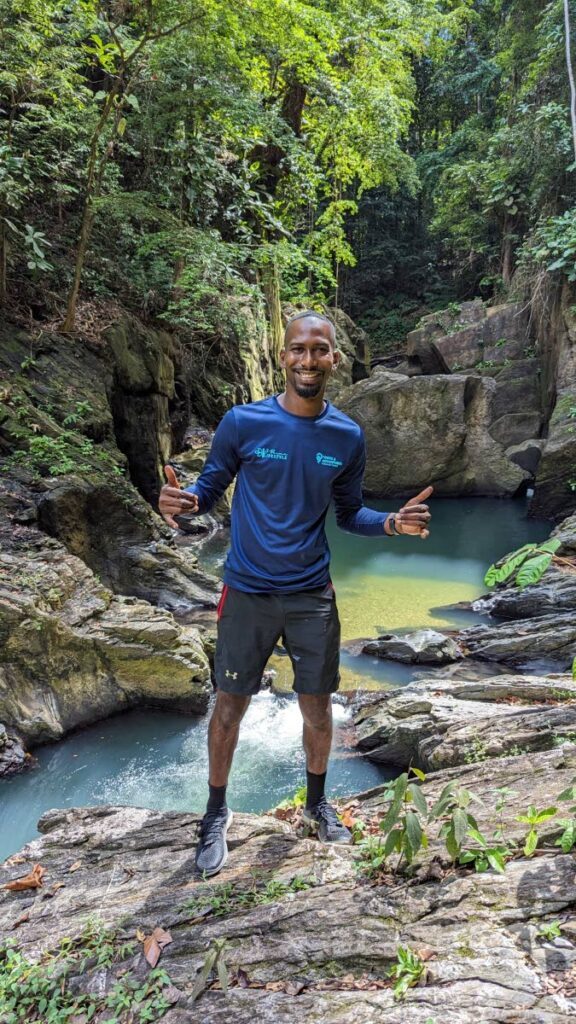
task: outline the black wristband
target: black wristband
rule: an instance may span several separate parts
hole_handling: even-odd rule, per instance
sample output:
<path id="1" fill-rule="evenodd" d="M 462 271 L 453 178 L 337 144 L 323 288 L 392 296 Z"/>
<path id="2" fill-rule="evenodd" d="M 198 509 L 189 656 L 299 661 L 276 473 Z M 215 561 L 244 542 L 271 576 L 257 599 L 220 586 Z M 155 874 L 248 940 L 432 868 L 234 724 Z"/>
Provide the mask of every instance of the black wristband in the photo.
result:
<path id="1" fill-rule="evenodd" d="M 396 517 L 393 513 L 388 515 L 387 521 L 390 525 L 393 533 L 388 535 L 401 535 L 399 531 L 397 530 L 396 525 Z"/>

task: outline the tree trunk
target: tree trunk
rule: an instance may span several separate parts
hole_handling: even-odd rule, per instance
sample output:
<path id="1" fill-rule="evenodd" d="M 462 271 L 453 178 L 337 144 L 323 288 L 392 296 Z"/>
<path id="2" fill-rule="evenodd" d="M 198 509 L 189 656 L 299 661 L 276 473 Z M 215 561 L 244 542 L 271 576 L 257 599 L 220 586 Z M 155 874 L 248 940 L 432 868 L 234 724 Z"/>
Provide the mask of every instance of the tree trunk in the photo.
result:
<path id="1" fill-rule="evenodd" d="M 272 350 L 274 358 L 274 371 L 278 369 L 280 352 L 283 347 L 283 341 L 284 331 L 281 312 L 280 293 L 280 281 L 279 272 L 276 264 L 272 263 L 264 267 L 262 273 L 262 286 L 267 305 L 272 344 Z"/>
<path id="2" fill-rule="evenodd" d="M 576 89 L 571 59 L 570 30 L 570 21 L 569 0 L 564 0 L 565 41 L 565 47 L 567 68 L 570 88 L 570 113 L 572 129 L 574 154 L 574 159 L 576 163 Z"/>
<path id="3" fill-rule="evenodd" d="M 502 280 L 505 288 L 509 288 L 511 282 L 513 270 L 513 253 L 512 240 L 508 233 L 508 218 L 506 218 L 504 225 L 502 249 Z"/>
<path id="4" fill-rule="evenodd" d="M 7 250 L 6 227 L 2 218 L 0 221 L 0 306 L 6 305 L 7 291 Z"/>

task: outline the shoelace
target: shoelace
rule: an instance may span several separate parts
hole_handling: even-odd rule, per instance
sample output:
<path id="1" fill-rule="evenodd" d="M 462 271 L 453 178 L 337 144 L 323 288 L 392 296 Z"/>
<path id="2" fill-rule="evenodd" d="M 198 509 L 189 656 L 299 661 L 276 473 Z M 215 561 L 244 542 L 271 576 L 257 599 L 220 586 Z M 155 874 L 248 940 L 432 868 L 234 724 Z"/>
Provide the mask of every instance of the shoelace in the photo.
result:
<path id="1" fill-rule="evenodd" d="M 330 827 L 343 828 L 342 824 L 339 819 L 336 810 L 328 804 L 325 798 L 322 798 L 315 809 L 316 811 Z"/>
<path id="2" fill-rule="evenodd" d="M 220 810 L 211 814 L 206 814 L 202 822 L 200 830 L 200 837 L 208 844 L 215 842 L 221 837 L 223 825 L 226 823 L 227 813 L 222 813 Z"/>

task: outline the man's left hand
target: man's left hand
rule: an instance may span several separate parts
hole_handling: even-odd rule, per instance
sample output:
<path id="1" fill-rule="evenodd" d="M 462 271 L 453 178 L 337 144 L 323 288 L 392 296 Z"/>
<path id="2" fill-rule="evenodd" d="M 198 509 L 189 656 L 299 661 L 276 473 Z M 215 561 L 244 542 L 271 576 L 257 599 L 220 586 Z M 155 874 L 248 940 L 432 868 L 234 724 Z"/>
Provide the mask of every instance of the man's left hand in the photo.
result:
<path id="1" fill-rule="evenodd" d="M 429 535 L 428 524 L 431 518 L 431 514 L 426 503 L 433 491 L 433 487 L 429 486 L 405 504 L 395 515 L 395 523 L 397 531 L 402 534 L 419 536 L 425 540 Z"/>

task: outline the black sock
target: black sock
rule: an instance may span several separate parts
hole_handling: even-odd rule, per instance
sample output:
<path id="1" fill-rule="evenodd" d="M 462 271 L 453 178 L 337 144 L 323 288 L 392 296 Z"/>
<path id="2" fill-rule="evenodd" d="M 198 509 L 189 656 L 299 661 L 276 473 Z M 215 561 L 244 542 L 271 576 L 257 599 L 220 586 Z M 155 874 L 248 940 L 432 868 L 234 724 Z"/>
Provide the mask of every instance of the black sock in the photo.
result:
<path id="1" fill-rule="evenodd" d="M 316 774 L 306 771 L 307 781 L 307 788 L 306 807 L 310 808 L 316 805 L 324 795 L 325 788 L 326 772 L 320 774 Z"/>
<path id="2" fill-rule="evenodd" d="M 206 810 L 210 812 L 219 810 L 226 806 L 226 792 L 227 786 L 214 786 L 209 783 L 209 797 Z"/>

